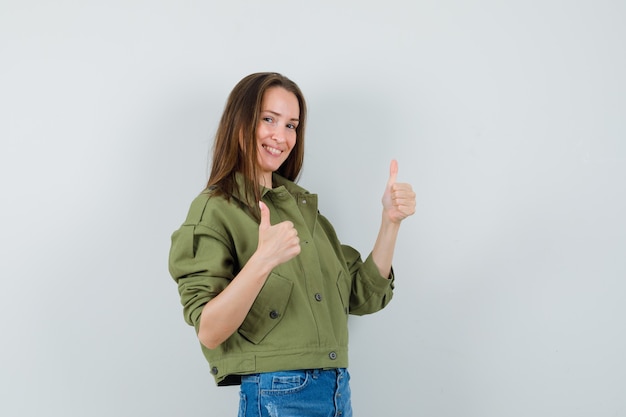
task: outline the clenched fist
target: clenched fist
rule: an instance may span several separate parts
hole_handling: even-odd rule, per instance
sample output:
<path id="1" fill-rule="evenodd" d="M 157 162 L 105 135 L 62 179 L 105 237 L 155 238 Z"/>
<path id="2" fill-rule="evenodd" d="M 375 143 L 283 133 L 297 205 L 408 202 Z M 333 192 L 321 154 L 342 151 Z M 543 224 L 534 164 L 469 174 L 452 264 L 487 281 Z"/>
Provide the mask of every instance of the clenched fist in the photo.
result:
<path id="1" fill-rule="evenodd" d="M 400 183 L 396 182 L 398 170 L 398 164 L 396 160 L 392 160 L 390 166 L 390 174 L 382 199 L 383 208 L 385 214 L 389 220 L 395 223 L 399 223 L 407 217 L 415 213 L 416 201 L 416 196 L 410 184 L 406 183 Z"/>
<path id="2" fill-rule="evenodd" d="M 291 221 L 284 221 L 275 225 L 271 225 L 270 220 L 270 213 L 269 209 L 265 203 L 259 202 L 261 218 L 259 226 L 259 238 L 257 252 L 261 257 L 273 267 L 277 266 L 293 258 L 299 254 L 301 249 L 296 229 Z"/>

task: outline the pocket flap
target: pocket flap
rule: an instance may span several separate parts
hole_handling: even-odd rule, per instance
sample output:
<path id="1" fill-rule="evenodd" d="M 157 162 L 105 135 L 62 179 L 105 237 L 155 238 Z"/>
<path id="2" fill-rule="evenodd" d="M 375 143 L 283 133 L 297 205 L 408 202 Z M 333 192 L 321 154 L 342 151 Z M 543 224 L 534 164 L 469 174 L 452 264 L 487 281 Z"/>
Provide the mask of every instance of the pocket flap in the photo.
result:
<path id="1" fill-rule="evenodd" d="M 293 287 L 293 283 L 289 280 L 271 272 L 263 287 L 254 302 L 244 321 L 237 332 L 254 344 L 260 343 L 267 335 L 283 318 Z"/>

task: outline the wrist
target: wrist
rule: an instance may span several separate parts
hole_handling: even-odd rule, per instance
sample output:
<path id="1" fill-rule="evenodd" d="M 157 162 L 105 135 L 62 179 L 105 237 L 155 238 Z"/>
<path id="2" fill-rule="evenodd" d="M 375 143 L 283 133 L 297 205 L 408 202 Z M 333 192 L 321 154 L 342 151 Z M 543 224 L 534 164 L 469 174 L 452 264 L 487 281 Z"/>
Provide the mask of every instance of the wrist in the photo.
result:
<path id="1" fill-rule="evenodd" d="M 382 216 L 382 220 L 381 225 L 388 228 L 395 229 L 399 229 L 402 219 L 396 219 L 391 216 L 386 210 L 383 210 Z"/>
<path id="2" fill-rule="evenodd" d="M 264 279 L 269 275 L 276 265 L 274 265 L 270 262 L 261 254 L 257 250 L 250 258 L 246 264 L 245 267 L 249 268 L 254 271 L 261 277 Z"/>

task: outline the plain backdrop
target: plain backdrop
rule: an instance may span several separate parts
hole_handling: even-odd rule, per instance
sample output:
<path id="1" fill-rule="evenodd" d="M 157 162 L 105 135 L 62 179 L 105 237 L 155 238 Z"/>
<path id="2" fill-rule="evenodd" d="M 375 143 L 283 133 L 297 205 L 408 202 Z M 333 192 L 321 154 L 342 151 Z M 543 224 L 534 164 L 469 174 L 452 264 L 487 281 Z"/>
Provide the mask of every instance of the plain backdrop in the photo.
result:
<path id="1" fill-rule="evenodd" d="M 58 1 L 0 0 L 0 416 L 235 416 L 238 398 L 237 387 L 216 388 L 191 327 L 184 324 L 176 286 L 166 270 L 170 235 L 183 221 L 191 201 L 206 183 L 212 139 L 228 93 L 242 77 L 256 71 L 278 71 L 298 82 L 310 107 L 305 167 L 299 184 L 320 195 L 320 210 L 333 222 L 342 240 L 368 254 L 375 238 L 381 214 L 380 202 L 391 158 L 399 159 L 399 181 L 411 182 L 418 196 L 417 214 L 403 223 L 394 264 L 397 277 L 396 298 L 382 313 L 350 319 L 353 404 L 356 416 L 497 417 L 626 417 L 626 73 L 626 3 L 615 0 L 533 1 L 448 0 L 328 1 L 222 1 L 162 0 Z"/>

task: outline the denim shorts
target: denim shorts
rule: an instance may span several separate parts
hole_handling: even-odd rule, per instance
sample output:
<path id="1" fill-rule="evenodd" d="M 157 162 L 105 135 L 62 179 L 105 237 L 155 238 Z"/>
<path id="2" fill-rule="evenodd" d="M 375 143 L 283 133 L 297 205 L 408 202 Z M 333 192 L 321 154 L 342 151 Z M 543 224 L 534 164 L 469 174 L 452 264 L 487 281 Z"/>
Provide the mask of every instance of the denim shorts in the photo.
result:
<path id="1" fill-rule="evenodd" d="M 326 370 L 316 369 L 311 370 L 283 371 L 246 375 L 242 377 L 240 393 L 239 417 L 352 417 L 351 398 L 349 383 L 350 377 L 346 368 Z"/>

